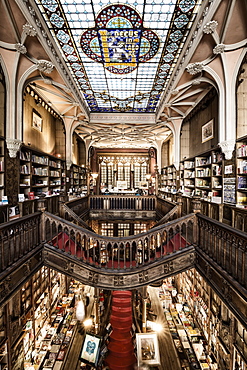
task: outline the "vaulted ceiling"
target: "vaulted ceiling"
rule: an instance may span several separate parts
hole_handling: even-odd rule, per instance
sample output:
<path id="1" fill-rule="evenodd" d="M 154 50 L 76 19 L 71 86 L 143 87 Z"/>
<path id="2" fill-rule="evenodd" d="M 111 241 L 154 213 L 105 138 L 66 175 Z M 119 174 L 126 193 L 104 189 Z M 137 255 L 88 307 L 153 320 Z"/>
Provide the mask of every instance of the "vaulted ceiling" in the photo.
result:
<path id="1" fill-rule="evenodd" d="M 0 52 L 6 60 L 12 51 L 20 53 L 18 73 L 20 79 L 27 69 L 36 66 L 27 77 L 27 81 L 40 98 L 45 100 L 52 109 L 85 140 L 98 147 L 149 147 L 165 140 L 171 134 L 172 122 L 185 118 L 212 87 L 218 88 L 213 78 L 202 66 L 208 65 L 220 75 L 222 67 L 221 55 L 225 45 L 240 42 L 247 35 L 243 16 L 246 12 L 246 2 L 239 0 L 155 0 L 133 0 L 112 2 L 107 0 L 1 0 L 0 10 L 3 20 L 0 25 Z"/>

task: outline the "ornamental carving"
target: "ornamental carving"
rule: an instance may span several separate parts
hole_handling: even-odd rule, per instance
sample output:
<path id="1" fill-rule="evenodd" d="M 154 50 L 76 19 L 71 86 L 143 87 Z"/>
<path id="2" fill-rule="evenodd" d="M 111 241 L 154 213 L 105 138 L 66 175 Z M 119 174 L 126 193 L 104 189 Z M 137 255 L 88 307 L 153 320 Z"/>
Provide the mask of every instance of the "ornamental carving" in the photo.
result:
<path id="1" fill-rule="evenodd" d="M 29 260 L 24 266 L 24 272 L 23 272 L 25 276 L 29 275 L 31 271 L 31 260 Z"/>
<path id="2" fill-rule="evenodd" d="M 43 72 L 49 74 L 53 71 L 54 67 L 54 66 L 51 62 L 44 60 L 40 60 L 36 62 L 37 69 L 41 72 Z"/>
<path id="3" fill-rule="evenodd" d="M 122 276 L 114 276 L 114 286 L 124 286 L 124 277 Z"/>
<path id="4" fill-rule="evenodd" d="M 37 35 L 37 33 L 34 27 L 29 24 L 25 24 L 24 26 L 23 24 L 23 32 L 28 36 L 29 36 L 33 37 Z"/>
<path id="5" fill-rule="evenodd" d="M 70 160 L 66 160 L 66 167 L 68 171 L 69 171 L 73 162 Z"/>
<path id="6" fill-rule="evenodd" d="M 17 153 L 20 149 L 21 143 L 21 141 L 16 139 L 6 139 L 7 150 L 8 148 L 10 158 L 15 158 L 17 154 Z"/>
<path id="7" fill-rule="evenodd" d="M 223 281 L 222 291 L 224 298 L 226 301 L 230 302 L 232 301 L 232 297 L 231 290 L 230 286 L 225 279 L 221 279 L 223 280 L 222 283 Z"/>
<path id="8" fill-rule="evenodd" d="M 219 44 L 215 46 L 213 50 L 213 53 L 217 55 L 218 54 L 220 54 L 224 52 L 225 51 L 225 47 L 227 47 L 223 44 Z"/>
<path id="9" fill-rule="evenodd" d="M 64 267 L 64 271 L 68 272 L 69 273 L 73 273 L 74 271 L 74 264 L 73 264 L 69 262 L 68 262 L 66 266 Z"/>
<path id="10" fill-rule="evenodd" d="M 98 278 L 99 278 L 98 274 L 95 273 L 91 271 L 89 271 L 89 276 L 88 278 L 91 283 L 96 284 L 98 283 Z"/>
<path id="11" fill-rule="evenodd" d="M 195 79 L 192 83 L 193 86 L 200 85 L 201 83 L 202 82 L 198 79 Z"/>
<path id="12" fill-rule="evenodd" d="M 139 283 L 142 283 L 148 281 L 148 272 L 146 271 L 142 272 L 139 274 Z"/>
<path id="13" fill-rule="evenodd" d="M 203 71 L 204 66 L 203 63 L 199 62 L 195 62 L 197 63 L 192 63 L 187 66 L 186 68 L 187 72 L 191 74 L 192 75 L 194 75 Z"/>
<path id="14" fill-rule="evenodd" d="M 171 261 L 165 264 L 164 265 L 164 272 L 165 274 L 169 274 L 169 273 L 174 271 L 173 261 Z"/>
<path id="15" fill-rule="evenodd" d="M 224 141 L 219 143 L 220 148 L 221 146 L 222 151 L 225 155 L 225 159 L 228 160 L 229 160 L 233 157 L 232 156 L 235 146 L 235 140 L 227 140 L 229 141 Z"/>
<path id="16" fill-rule="evenodd" d="M 26 54 L 27 50 L 25 46 L 23 44 L 19 43 L 15 44 L 16 51 L 20 53 L 21 54 Z"/>
<path id="17" fill-rule="evenodd" d="M 204 27 L 203 30 L 204 33 L 209 34 L 213 34 L 211 33 L 215 32 L 216 29 L 218 25 L 218 22 L 213 20 L 213 21 L 208 22 Z"/>

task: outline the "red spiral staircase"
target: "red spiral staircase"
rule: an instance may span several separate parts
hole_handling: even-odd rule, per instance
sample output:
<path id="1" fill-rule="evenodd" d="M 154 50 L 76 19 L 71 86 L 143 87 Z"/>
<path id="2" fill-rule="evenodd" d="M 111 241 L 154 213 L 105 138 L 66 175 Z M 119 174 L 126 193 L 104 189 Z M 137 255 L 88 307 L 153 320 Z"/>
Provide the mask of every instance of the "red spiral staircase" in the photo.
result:
<path id="1" fill-rule="evenodd" d="M 132 293 L 129 291 L 112 291 L 112 305 L 110 321 L 113 330 L 110 336 L 110 341 L 108 347 L 108 354 L 105 360 L 105 362 L 110 369 L 111 370 L 133 370 L 137 361 L 134 352 L 134 348 L 132 340 L 131 330 L 132 324 Z"/>

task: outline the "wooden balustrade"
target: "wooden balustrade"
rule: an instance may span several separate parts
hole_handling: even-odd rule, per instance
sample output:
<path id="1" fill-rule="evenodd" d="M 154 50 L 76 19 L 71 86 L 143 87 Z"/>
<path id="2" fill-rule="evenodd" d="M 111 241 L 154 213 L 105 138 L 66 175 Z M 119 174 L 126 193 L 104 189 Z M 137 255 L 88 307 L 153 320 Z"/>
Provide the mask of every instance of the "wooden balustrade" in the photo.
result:
<path id="1" fill-rule="evenodd" d="M 156 196 L 140 196 L 132 195 L 134 196 L 126 195 L 100 195 L 98 196 L 90 196 L 90 209 L 93 210 L 124 210 L 147 211 L 155 211 L 156 207 Z"/>
<path id="2" fill-rule="evenodd" d="M 247 260 L 246 256 L 247 250 L 247 241 L 246 234 L 240 231 L 204 216 L 200 214 L 197 214 L 198 218 L 198 241 L 197 246 L 233 278 L 245 288 L 247 288 Z"/>
<path id="3" fill-rule="evenodd" d="M 196 219 L 194 214 L 186 216 L 163 225 L 150 229 L 148 232 L 133 236 L 117 238 L 98 235 L 88 230 L 83 229 L 72 223 L 50 214 L 44 213 L 46 235 L 45 238 L 53 246 L 69 254 L 94 267 L 115 270 L 130 269 L 146 265 L 161 259 L 168 254 L 173 253 L 194 244 L 194 240 L 196 224 Z"/>
<path id="4" fill-rule="evenodd" d="M 8 267 L 12 265 L 20 259 L 25 255 L 36 247 L 41 244 L 42 241 L 40 236 L 41 232 L 40 227 L 42 227 L 41 222 L 41 212 L 36 212 L 34 214 L 17 219 L 0 225 L 0 272 L 5 271 Z"/>

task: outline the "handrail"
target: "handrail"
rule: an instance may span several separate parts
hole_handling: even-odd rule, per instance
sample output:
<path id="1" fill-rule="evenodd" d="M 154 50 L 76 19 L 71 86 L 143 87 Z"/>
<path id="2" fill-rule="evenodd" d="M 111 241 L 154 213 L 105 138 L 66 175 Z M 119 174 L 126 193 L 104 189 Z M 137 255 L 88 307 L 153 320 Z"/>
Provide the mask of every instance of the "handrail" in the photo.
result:
<path id="1" fill-rule="evenodd" d="M 29 215 L 24 216 L 21 218 L 10 221 L 0 225 L 0 273 L 4 271 L 9 267 L 21 259 L 25 255 L 34 249 L 41 244 L 42 240 L 41 235 L 41 212 L 36 212 L 36 213 Z"/>
<path id="2" fill-rule="evenodd" d="M 239 283 L 247 290 L 247 276 L 246 265 L 247 255 L 246 257 L 247 249 L 247 235 L 246 233 L 231 227 L 218 221 L 210 219 L 210 218 L 201 214 L 197 214 L 198 224 L 198 235 L 197 250 L 202 251 Z"/>
<path id="3" fill-rule="evenodd" d="M 107 210 L 123 210 L 148 211 L 155 211 L 156 207 L 156 196 L 152 196 L 124 195 L 101 195 L 93 196 L 91 195 L 89 199 L 90 205 L 90 210 L 98 210 L 102 209 Z"/>
<path id="4" fill-rule="evenodd" d="M 173 218 L 176 214 L 178 217 L 179 210 L 179 206 L 177 205 L 167 213 L 166 212 L 165 216 L 160 219 L 155 225 L 156 226 L 163 224 L 170 221 L 171 219 L 172 221 L 172 216 Z M 177 216 L 176 218 L 178 218 Z"/>
<path id="5" fill-rule="evenodd" d="M 182 249 L 195 243 L 194 242 L 196 223 L 196 217 L 194 213 L 183 217 L 178 220 L 174 220 L 166 224 L 155 227 L 146 232 L 141 234 L 118 238 L 99 235 L 78 226 L 57 216 L 44 212 L 44 221 L 46 225 L 46 235 L 45 239 L 50 241 L 50 244 L 64 252 L 66 252 L 73 256 L 94 267 L 114 270 L 117 269 L 130 269 L 149 264 L 162 258 L 166 255 Z"/>
<path id="6" fill-rule="evenodd" d="M 93 231 L 91 227 L 84 221 L 70 208 L 69 208 L 67 204 L 62 204 L 62 207 L 77 224 L 91 231 Z"/>

